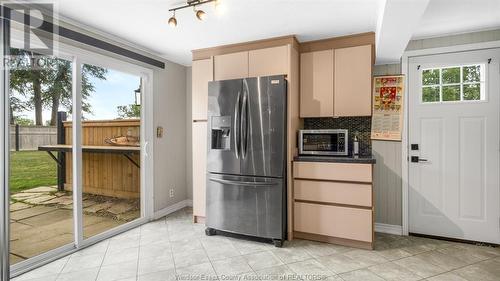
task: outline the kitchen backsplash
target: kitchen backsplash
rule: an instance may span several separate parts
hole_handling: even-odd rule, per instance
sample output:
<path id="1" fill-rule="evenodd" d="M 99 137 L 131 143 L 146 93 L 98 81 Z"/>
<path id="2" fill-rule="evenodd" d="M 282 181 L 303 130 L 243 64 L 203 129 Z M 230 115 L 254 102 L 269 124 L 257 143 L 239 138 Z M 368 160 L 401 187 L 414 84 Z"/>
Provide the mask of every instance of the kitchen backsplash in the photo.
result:
<path id="1" fill-rule="evenodd" d="M 353 143 L 354 135 L 357 134 L 359 142 L 359 150 L 360 156 L 371 156 L 371 117 L 370 116 L 366 117 L 349 117 L 327 118 L 304 118 L 304 129 L 347 129 L 349 136 L 349 154 L 352 155 Z"/>

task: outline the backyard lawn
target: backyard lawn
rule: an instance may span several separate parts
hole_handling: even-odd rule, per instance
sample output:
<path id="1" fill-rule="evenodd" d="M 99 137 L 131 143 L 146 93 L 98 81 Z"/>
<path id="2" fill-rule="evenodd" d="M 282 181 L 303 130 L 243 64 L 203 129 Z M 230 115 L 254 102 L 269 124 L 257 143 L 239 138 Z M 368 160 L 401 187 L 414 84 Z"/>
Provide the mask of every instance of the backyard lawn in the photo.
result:
<path id="1" fill-rule="evenodd" d="M 53 159 L 45 152 L 41 151 L 11 151 L 10 154 L 11 159 L 10 176 L 10 190 L 12 194 L 22 190 L 42 186 L 52 186 L 57 184 L 57 165 Z"/>

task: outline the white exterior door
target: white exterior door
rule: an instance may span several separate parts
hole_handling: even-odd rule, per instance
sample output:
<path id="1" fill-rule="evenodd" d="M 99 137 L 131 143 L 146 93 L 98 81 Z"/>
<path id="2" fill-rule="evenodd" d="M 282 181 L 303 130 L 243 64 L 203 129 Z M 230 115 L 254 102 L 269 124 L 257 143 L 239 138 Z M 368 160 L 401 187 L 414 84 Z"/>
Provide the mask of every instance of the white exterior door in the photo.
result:
<path id="1" fill-rule="evenodd" d="M 416 57 L 409 60 L 409 152 L 409 232 L 423 234 L 494 243 L 500 243 L 499 141 L 500 69 L 499 71 L 500 49 L 484 50 Z"/>

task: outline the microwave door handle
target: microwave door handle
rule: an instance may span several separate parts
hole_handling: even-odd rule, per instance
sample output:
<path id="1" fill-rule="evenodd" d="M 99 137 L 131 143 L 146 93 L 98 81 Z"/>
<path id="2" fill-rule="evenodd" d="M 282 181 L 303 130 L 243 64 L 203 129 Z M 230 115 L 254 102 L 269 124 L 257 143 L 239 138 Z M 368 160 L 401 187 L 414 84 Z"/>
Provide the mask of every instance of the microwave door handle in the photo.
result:
<path id="1" fill-rule="evenodd" d="M 238 92 L 237 97 L 237 99 L 234 107 L 233 128 L 233 134 L 235 153 L 236 159 L 239 159 L 240 155 L 240 130 L 239 126 L 240 110 L 240 100 L 241 92 Z"/>

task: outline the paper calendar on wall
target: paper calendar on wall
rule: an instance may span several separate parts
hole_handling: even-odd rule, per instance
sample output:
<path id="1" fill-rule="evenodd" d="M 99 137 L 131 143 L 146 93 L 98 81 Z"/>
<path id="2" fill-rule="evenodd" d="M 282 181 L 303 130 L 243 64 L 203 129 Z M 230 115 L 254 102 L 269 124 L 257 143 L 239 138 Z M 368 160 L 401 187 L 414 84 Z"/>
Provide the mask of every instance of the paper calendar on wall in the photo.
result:
<path id="1" fill-rule="evenodd" d="M 372 118 L 371 139 L 382 140 L 401 141 L 402 128 L 403 124 L 403 115 L 404 75 L 392 75 L 390 76 L 380 76 L 374 77 L 372 101 Z"/>

